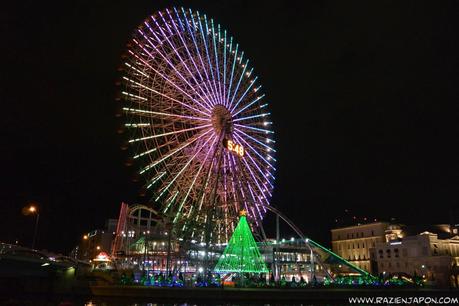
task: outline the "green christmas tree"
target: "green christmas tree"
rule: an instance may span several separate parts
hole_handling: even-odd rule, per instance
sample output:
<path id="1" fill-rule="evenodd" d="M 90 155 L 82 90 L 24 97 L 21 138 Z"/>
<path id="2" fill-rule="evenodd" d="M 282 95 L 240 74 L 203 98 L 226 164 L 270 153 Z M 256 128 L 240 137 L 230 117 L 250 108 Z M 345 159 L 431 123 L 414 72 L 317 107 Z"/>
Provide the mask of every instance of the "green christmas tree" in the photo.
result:
<path id="1" fill-rule="evenodd" d="M 223 254 L 219 259 L 214 271 L 222 273 L 235 272 L 265 273 L 269 271 L 261 255 L 246 219 L 246 213 L 244 209 L 240 214 L 240 220 Z"/>

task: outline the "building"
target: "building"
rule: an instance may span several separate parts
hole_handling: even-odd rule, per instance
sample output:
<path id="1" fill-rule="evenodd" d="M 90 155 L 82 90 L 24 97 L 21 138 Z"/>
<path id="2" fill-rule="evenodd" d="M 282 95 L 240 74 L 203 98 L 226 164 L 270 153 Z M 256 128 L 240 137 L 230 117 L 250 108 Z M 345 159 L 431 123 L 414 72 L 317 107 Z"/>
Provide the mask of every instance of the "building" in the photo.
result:
<path id="1" fill-rule="evenodd" d="M 110 253 L 113 239 L 115 236 L 115 232 L 112 224 L 116 224 L 116 218 L 107 220 L 105 228 L 93 230 L 83 235 L 81 240 L 77 246 L 73 249 L 70 255 L 71 257 L 76 259 L 89 261 L 97 257 L 101 252 Z"/>
<path id="2" fill-rule="evenodd" d="M 375 264 L 371 262 L 370 255 L 370 249 L 375 247 L 377 243 L 386 242 L 386 235 L 400 235 L 399 227 L 397 227 L 392 230 L 390 228 L 390 224 L 385 222 L 375 222 L 373 223 L 363 224 L 333 229 L 331 230 L 332 242 L 332 251 L 358 267 L 373 274 L 375 269 Z"/>
<path id="3" fill-rule="evenodd" d="M 445 286 L 451 285 L 457 287 L 458 282 L 457 275 L 459 263 L 459 239 L 457 226 L 446 224 L 441 224 L 425 226 L 408 226 L 383 222 L 373 222 L 375 223 L 361 224 L 333 229 L 331 230 L 332 238 L 332 250 L 340 256 L 362 269 L 374 275 L 388 276 L 393 275 L 419 276 L 432 285 Z"/>
<path id="4" fill-rule="evenodd" d="M 302 278 L 307 282 L 311 281 L 315 274 L 316 277 L 323 278 L 326 274 L 321 265 L 313 260 L 310 248 L 300 239 L 290 238 L 292 239 L 284 239 L 277 241 L 274 239 L 269 239 L 263 242 L 258 243 L 261 253 L 266 263 L 273 272 L 275 279 L 279 279 L 283 277 L 290 282 L 293 277 L 298 281 Z"/>
<path id="5" fill-rule="evenodd" d="M 107 261 L 118 269 L 132 269 L 157 273 L 169 271 L 191 274 L 204 271 L 208 268 L 214 267 L 225 248 L 227 244 L 216 244 L 207 249 L 204 241 L 198 241 L 198 237 L 189 240 L 171 235 L 171 225 L 167 220 L 151 207 L 144 205 L 129 205 L 122 203 L 118 219 L 109 219 L 104 229 L 92 231 L 84 235 L 79 246 L 75 248 L 72 257 L 85 260 L 93 263 L 93 267 L 97 268 L 99 262 L 103 264 Z M 257 243 L 266 263 L 271 269 L 274 278 L 278 280 L 283 278 L 289 281 L 303 279 L 307 282 L 323 282 L 326 278 L 330 279 L 337 275 L 348 274 L 359 274 L 360 272 L 327 249 L 307 239 L 268 239 Z"/>
<path id="6" fill-rule="evenodd" d="M 150 207 L 143 205 L 128 205 L 122 202 L 118 221 L 114 230 L 114 237 L 111 248 L 111 252 L 112 256 L 120 256 L 129 255 L 131 252 L 131 246 L 143 237 L 156 237 L 161 236 L 162 239 L 167 236 L 167 230 L 163 219 L 157 214 L 159 213 Z"/>
<path id="7" fill-rule="evenodd" d="M 421 277 L 430 284 L 442 287 L 452 286 L 457 287 L 457 267 L 459 264 L 459 236 L 453 236 L 449 238 L 440 239 L 438 234 L 426 231 L 416 235 L 403 237 L 402 239 L 396 239 L 385 241 L 377 242 L 375 246 L 371 251 L 371 257 L 377 264 L 374 274 L 389 275 L 397 274 Z"/>

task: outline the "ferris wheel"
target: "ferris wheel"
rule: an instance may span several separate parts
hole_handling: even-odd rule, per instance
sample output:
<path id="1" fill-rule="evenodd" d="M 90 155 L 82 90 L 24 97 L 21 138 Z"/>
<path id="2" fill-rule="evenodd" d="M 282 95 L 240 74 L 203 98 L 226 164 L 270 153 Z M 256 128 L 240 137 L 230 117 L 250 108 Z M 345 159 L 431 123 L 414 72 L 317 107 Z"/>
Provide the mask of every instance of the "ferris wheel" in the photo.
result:
<path id="1" fill-rule="evenodd" d="M 132 149 L 132 158 L 139 167 L 138 173 L 146 179 L 145 187 L 151 197 L 151 205 L 169 217 L 177 233 L 188 239 L 203 240 L 204 232 L 210 232 L 210 239 L 216 243 L 223 243 L 228 241 L 236 225 L 240 210 L 245 209 L 250 223 L 255 228 L 260 226 L 272 196 L 275 167 L 275 152 L 272 125 L 267 103 L 257 76 L 241 48 L 230 35 L 211 19 L 199 12 L 180 8 L 173 8 L 158 12 L 146 19 L 134 32 L 128 45 L 123 67 L 122 85 L 123 109 L 129 145 Z"/>

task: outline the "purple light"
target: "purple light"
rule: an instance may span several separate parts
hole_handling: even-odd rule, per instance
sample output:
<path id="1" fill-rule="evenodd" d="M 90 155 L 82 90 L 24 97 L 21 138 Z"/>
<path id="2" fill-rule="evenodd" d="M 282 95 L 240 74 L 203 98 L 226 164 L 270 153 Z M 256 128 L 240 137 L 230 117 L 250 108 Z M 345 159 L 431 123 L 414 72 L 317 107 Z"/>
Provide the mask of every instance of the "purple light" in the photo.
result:
<path id="1" fill-rule="evenodd" d="M 262 142 L 245 133 L 245 132 L 237 128 L 235 128 L 235 132 L 236 131 L 244 135 L 250 139 L 261 145 L 274 152 L 276 152 L 276 150 Z"/>
<path id="2" fill-rule="evenodd" d="M 241 81 L 245 74 L 245 70 L 246 70 L 248 66 L 249 60 L 247 59 L 242 72 L 240 76 L 235 90 L 234 91 L 233 96 L 231 100 L 228 105 L 229 108 L 231 108 L 231 106 L 234 100 L 239 88 Z M 241 60 L 242 62 L 242 57 Z M 236 115 L 235 113 L 234 115 Z"/>
<path id="3" fill-rule="evenodd" d="M 275 159 L 269 153 L 275 149 L 268 134 L 272 134 L 269 109 L 260 110 L 267 105 L 259 102 L 264 97 L 259 80 L 241 48 L 217 22 L 203 14 L 182 8 L 172 8 L 148 17 L 134 33 L 133 47 L 129 50 L 126 73 L 122 80 L 125 86 L 121 94 L 126 104 L 123 108 L 129 121 L 130 141 L 137 144 L 134 149 L 140 172 L 149 184 L 149 192 L 156 192 L 155 197 L 161 211 L 168 214 L 177 225 L 177 230 L 188 232 L 193 236 L 200 235 L 203 228 L 194 227 L 196 223 L 203 223 L 209 215 L 209 202 L 214 200 L 220 209 L 212 212 L 212 216 L 226 232 L 212 232 L 212 240 L 228 240 L 240 209 L 245 208 L 253 226 L 260 226 L 268 207 L 273 188 Z M 233 141 L 234 146 L 223 147 L 220 137 Z M 215 191 L 219 196 L 213 197 Z"/>
<path id="4" fill-rule="evenodd" d="M 258 76 L 254 78 L 254 79 L 250 84 L 242 95 L 238 100 L 235 105 L 231 108 L 231 113 L 233 113 L 236 108 L 240 103 L 246 95 L 251 88 L 256 82 L 256 81 L 258 78 Z"/>
<path id="5" fill-rule="evenodd" d="M 206 99 L 201 96 L 196 90 L 183 76 L 170 61 L 151 41 L 140 29 L 138 31 L 147 41 L 155 50 L 169 65 L 175 72 L 177 76 L 179 76 L 192 90 L 195 93 L 206 103 Z M 153 35 L 159 40 L 159 39 L 146 21 L 145 23 Z M 198 104 L 205 109 L 207 109 L 207 108 L 187 94 L 187 96 L 191 98 L 194 102 Z M 142 47 L 142 49 L 150 55 L 152 56 L 151 54 Z M 165 35 L 161 28 L 160 26 L 161 33 L 162 31 L 163 35 Z M 187 67 L 186 64 L 185 67 Z M 174 49 L 176 52 L 175 48 Z"/>
<path id="6" fill-rule="evenodd" d="M 218 97 L 211 85 L 210 83 L 210 79 L 202 57 L 198 47 L 196 37 L 194 34 L 195 31 L 190 29 L 189 22 L 186 16 L 186 13 L 182 7 L 182 12 L 185 19 L 187 28 L 192 38 L 194 45 L 196 49 L 196 53 L 197 53 L 201 63 L 201 65 L 206 76 L 206 81 L 209 82 L 209 86 L 211 89 L 214 96 L 215 101 L 214 104 L 216 104 L 218 99 Z M 195 23 L 194 18 L 190 9 L 190 14 L 192 21 L 193 25 L 193 29 Z"/>
<path id="7" fill-rule="evenodd" d="M 266 134 L 271 134 L 269 133 L 273 134 L 274 132 L 270 130 L 257 128 L 251 126 L 238 124 L 233 124 L 236 126 L 243 128 L 252 130 L 265 133 Z"/>
<path id="8" fill-rule="evenodd" d="M 193 64 L 195 69 L 198 73 L 199 77 L 205 88 L 208 93 L 210 93 L 210 91 L 206 83 L 204 80 L 199 68 L 198 67 L 189 49 L 188 48 L 187 44 L 181 33 L 178 29 L 168 9 L 166 9 L 167 12 L 172 23 L 182 42 L 182 43 L 185 47 L 187 53 Z M 182 22 L 180 18 L 176 9 L 174 7 L 174 10 L 177 16 L 177 20 L 178 20 L 182 29 L 184 29 Z M 215 100 L 212 100 L 210 107 L 216 104 Z M 189 27 L 188 25 L 187 23 L 187 27 Z M 212 98 L 216 98 L 215 96 Z M 197 83 L 196 79 L 195 80 Z"/>
<path id="9" fill-rule="evenodd" d="M 156 20 L 152 18 L 155 23 L 159 28 L 163 36 L 172 48 L 174 52 L 180 60 L 184 65 L 185 68 L 196 83 L 196 84 L 200 84 L 199 83 L 194 76 L 190 69 L 186 63 L 177 51 L 177 47 L 174 45 L 172 43 L 159 25 Z M 163 16 L 161 14 L 161 17 L 169 32 L 172 36 L 174 34 L 171 30 L 168 24 L 165 20 Z M 213 102 L 203 98 L 198 94 L 202 99 L 206 102 L 207 106 L 211 108 L 212 103 Z M 202 88 L 202 87 L 198 85 L 198 87 L 203 93 L 205 97 L 206 93 Z M 175 21 L 171 20 L 174 26 L 176 27 Z M 179 30 L 177 33 L 179 34 L 180 38 L 182 38 Z M 184 46 L 186 47 L 186 45 L 184 42 Z M 152 29 L 148 26 L 150 30 Z M 167 11 L 169 15 L 170 16 L 169 12 Z M 189 57 L 192 59 L 192 56 Z M 187 84 L 189 84 L 187 80 Z M 192 85 L 188 85 L 191 86 L 192 88 Z"/>
<path id="10" fill-rule="evenodd" d="M 251 156 L 249 152 L 246 153 L 247 155 L 253 163 L 255 167 L 256 167 L 259 172 L 265 179 L 270 185 L 273 189 L 273 186 L 269 180 L 266 176 L 264 172 L 260 169 L 258 165 Z M 236 135 L 235 135 L 237 139 L 243 140 L 244 142 L 246 141 L 242 139 Z M 253 151 L 253 148 L 252 149 Z"/>
<path id="11" fill-rule="evenodd" d="M 243 111 L 251 106 L 255 103 L 262 99 L 265 95 L 266 94 L 264 94 L 260 96 L 255 99 L 239 110 L 235 113 L 234 112 L 233 116 L 236 116 Z"/>
<path id="12" fill-rule="evenodd" d="M 135 54 L 135 56 L 137 58 L 142 61 L 145 65 L 151 69 L 156 73 L 162 77 L 173 86 L 189 97 L 190 99 L 198 104 L 200 104 L 187 93 L 182 90 L 181 88 L 171 81 L 165 76 L 150 65 L 145 61 Z M 207 112 L 202 111 L 188 105 L 188 104 L 181 102 L 177 102 L 183 106 L 191 109 L 207 116 L 210 114 Z M 135 40 L 133 40 L 134 42 L 148 54 L 152 56 L 148 51 Z M 134 54 L 133 52 L 129 50 L 131 52 L 130 53 Z"/>
<path id="13" fill-rule="evenodd" d="M 204 42 L 205 49 L 208 61 L 209 66 L 209 70 L 210 70 L 213 83 L 216 94 L 218 91 L 216 85 L 211 62 L 210 58 L 207 44 L 207 40 L 205 37 L 205 35 L 202 26 L 201 20 L 199 14 L 199 12 L 197 12 L 197 16 L 199 21 L 199 25 L 203 42 Z M 204 17 L 206 25 L 206 33 L 208 32 L 207 25 L 207 19 L 205 14 Z M 220 96 L 219 99 L 219 103 L 222 104 L 224 104 Z"/>
<path id="14" fill-rule="evenodd" d="M 232 70 L 231 71 L 230 83 L 227 94 L 225 106 L 228 108 L 229 106 L 229 99 L 231 91 L 231 90 L 233 83 L 233 78 L 235 66 L 237 58 L 238 50 L 238 44 L 236 44 L 235 54 L 233 58 Z M 241 56 L 242 57 L 243 55 L 243 51 Z"/>

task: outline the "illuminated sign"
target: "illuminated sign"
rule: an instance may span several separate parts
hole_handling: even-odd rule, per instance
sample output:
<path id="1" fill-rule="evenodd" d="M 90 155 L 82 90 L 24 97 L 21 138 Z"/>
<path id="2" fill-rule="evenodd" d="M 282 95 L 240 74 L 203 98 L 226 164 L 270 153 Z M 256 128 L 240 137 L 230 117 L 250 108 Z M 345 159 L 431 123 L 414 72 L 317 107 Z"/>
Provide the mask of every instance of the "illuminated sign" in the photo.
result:
<path id="1" fill-rule="evenodd" d="M 243 157 L 245 152 L 244 149 L 244 147 L 240 144 L 238 144 L 232 141 L 233 140 L 224 139 L 224 145 L 228 150 L 237 154 L 238 156 Z"/>
<path id="2" fill-rule="evenodd" d="M 107 253 L 102 251 L 102 252 L 99 253 L 94 260 L 95 261 L 110 261 L 109 256 Z"/>

